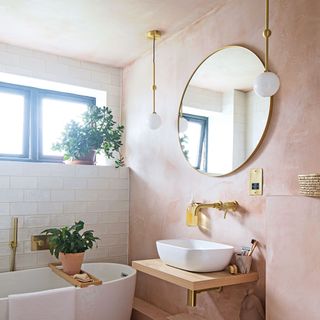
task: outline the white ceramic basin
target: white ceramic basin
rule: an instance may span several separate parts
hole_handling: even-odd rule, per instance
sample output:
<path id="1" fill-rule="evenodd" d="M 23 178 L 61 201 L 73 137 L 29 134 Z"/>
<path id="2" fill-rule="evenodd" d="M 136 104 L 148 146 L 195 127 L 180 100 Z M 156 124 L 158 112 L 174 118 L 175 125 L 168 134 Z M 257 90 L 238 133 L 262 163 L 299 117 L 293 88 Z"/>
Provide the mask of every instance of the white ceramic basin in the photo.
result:
<path id="1" fill-rule="evenodd" d="M 223 270 L 229 264 L 235 247 L 219 243 L 201 240 L 185 239 L 172 239 L 170 240 L 162 240 L 156 241 L 157 250 L 161 260 L 168 265 L 182 269 L 195 272 L 211 272 Z"/>

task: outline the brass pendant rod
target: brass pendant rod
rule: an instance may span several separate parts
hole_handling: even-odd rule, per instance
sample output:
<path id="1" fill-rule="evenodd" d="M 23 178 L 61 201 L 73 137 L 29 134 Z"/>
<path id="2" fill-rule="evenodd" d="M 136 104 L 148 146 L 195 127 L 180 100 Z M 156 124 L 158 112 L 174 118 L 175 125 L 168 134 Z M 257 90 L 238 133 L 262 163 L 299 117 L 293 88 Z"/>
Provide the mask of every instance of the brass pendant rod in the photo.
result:
<path id="1" fill-rule="evenodd" d="M 156 113 L 156 103 L 155 98 L 156 90 L 155 75 L 156 71 L 155 60 L 155 44 L 156 36 L 154 33 L 153 38 L 153 76 L 152 74 L 153 82 L 152 86 L 153 96 L 153 113 Z"/>
<path id="2" fill-rule="evenodd" d="M 263 32 L 263 36 L 265 39 L 265 72 L 269 71 L 269 38 L 271 35 L 271 31 L 269 28 L 269 0 L 266 0 L 265 15 L 265 29 Z"/>
<path id="3" fill-rule="evenodd" d="M 147 38 L 152 40 L 153 41 L 152 52 L 152 87 L 153 103 L 152 105 L 153 113 L 156 113 L 156 102 L 155 98 L 157 86 L 156 88 L 156 54 L 155 43 L 157 38 L 158 40 L 161 36 L 161 31 L 157 30 L 152 30 L 147 33 Z"/>

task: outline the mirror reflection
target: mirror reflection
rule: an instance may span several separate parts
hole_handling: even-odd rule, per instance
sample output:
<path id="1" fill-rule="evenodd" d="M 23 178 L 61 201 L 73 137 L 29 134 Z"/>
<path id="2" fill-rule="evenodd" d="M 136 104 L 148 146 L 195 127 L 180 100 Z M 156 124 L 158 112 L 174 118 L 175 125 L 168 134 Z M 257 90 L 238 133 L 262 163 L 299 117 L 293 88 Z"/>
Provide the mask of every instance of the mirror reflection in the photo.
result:
<path id="1" fill-rule="evenodd" d="M 179 134 L 180 144 L 185 157 L 192 167 L 202 172 L 215 176 L 224 175 L 232 172 L 245 163 L 256 150 L 262 138 L 267 125 L 270 112 L 270 98 L 263 98 L 256 95 L 253 90 L 253 81 L 264 69 L 263 62 L 251 51 L 241 46 L 232 46 L 217 51 L 200 64 L 191 77 L 185 89 L 181 102 L 179 112 Z"/>

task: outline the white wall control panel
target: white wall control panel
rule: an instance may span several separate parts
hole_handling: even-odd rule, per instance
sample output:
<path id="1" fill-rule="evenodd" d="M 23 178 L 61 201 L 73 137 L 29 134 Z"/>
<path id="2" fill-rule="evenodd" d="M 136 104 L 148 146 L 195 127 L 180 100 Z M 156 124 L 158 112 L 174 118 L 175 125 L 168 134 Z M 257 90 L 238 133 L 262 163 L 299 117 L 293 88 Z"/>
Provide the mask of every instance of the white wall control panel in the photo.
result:
<path id="1" fill-rule="evenodd" d="M 261 196 L 263 193 L 263 169 L 261 168 L 255 168 L 257 169 L 252 169 L 250 170 L 249 179 L 249 195 L 256 196 Z"/>

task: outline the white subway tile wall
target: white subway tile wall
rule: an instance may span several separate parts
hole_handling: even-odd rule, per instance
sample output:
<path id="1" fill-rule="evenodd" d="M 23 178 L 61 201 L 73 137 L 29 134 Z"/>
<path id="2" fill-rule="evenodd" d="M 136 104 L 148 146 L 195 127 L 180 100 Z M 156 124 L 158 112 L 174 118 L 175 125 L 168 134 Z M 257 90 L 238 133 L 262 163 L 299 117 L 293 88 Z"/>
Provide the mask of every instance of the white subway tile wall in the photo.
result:
<path id="1" fill-rule="evenodd" d="M 102 261 L 127 263 L 128 241 L 129 201 L 129 179 L 128 168 L 117 169 L 105 166 L 75 166 L 59 164 L 42 163 L 0 162 L 0 271 L 9 271 L 10 253 L 9 242 L 12 236 L 12 217 L 19 217 L 19 225 L 17 259 L 17 270 L 44 266 L 56 260 L 46 251 L 31 252 L 31 235 L 36 234 L 49 227 L 59 227 L 72 224 L 75 220 L 82 220 L 86 223 L 86 227 L 94 230 L 101 239 L 98 243 L 98 247 L 86 252 L 86 261 Z"/>
<path id="2" fill-rule="evenodd" d="M 120 112 L 122 77 L 122 69 L 113 67 L 64 57 L 42 52 L 14 46 L 8 44 L 0 43 L 0 72 L 8 73 L 62 83 L 97 90 L 102 90 L 107 92 L 107 100 L 106 104 L 111 107 L 116 121 L 120 121 Z M 0 185 L 7 182 L 2 182 L 0 179 Z"/>
<path id="3" fill-rule="evenodd" d="M 31 252 L 30 247 L 30 241 L 31 235 L 40 233 L 46 227 L 57 227 L 72 223 L 76 220 L 81 219 L 88 223 L 86 227 L 96 230 L 101 240 L 98 248 L 88 253 L 86 259 L 93 260 L 127 263 L 128 233 L 129 185 L 127 168 L 116 169 L 111 167 L 87 166 L 70 166 L 58 164 L 0 162 L 0 272 L 9 270 L 10 250 L 8 244 L 12 234 L 11 221 L 14 216 L 19 217 L 19 244 L 17 254 L 17 269 L 21 269 L 44 266 L 55 260 L 47 251 Z M 118 68 L 77 60 L 0 43 L 0 72 L 9 73 L 98 90 L 104 90 L 107 94 L 106 104 L 111 107 L 116 121 L 120 121 L 120 103 L 122 79 L 122 70 Z"/>

